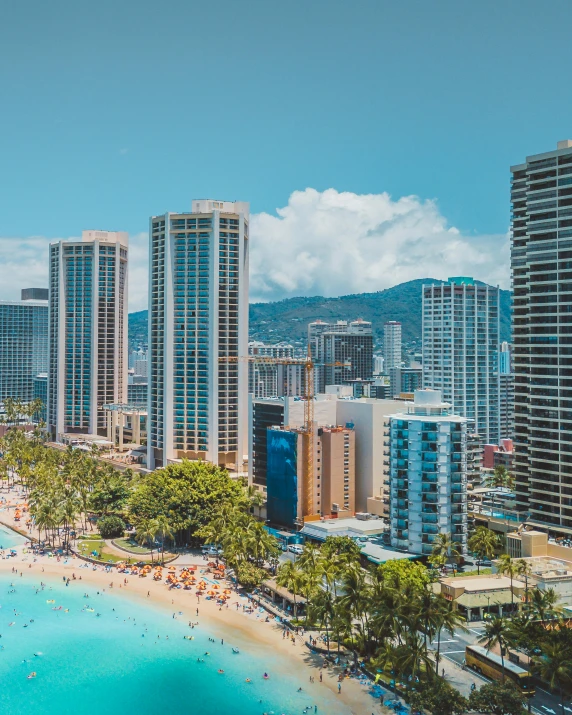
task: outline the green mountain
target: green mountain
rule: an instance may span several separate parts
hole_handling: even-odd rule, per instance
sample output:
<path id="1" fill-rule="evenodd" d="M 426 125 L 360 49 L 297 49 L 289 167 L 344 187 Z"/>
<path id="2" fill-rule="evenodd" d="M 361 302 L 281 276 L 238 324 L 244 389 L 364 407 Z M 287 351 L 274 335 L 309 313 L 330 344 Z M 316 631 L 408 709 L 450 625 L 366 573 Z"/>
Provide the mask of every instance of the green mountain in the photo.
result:
<path id="1" fill-rule="evenodd" d="M 442 283 L 435 279 L 419 279 L 403 283 L 382 291 L 327 298 L 321 296 L 292 298 L 274 302 L 250 304 L 250 339 L 268 342 L 288 342 L 301 345 L 305 342 L 308 323 L 319 318 L 326 321 L 364 319 L 372 322 L 374 332 L 378 340 L 381 338 L 383 325 L 388 320 L 401 321 L 404 343 L 421 339 L 421 308 L 422 304 L 421 285 Z M 129 314 L 129 338 L 131 346 L 147 342 L 147 310 Z M 500 340 L 510 341 L 511 325 L 511 293 L 507 290 L 501 290 L 500 303 Z"/>

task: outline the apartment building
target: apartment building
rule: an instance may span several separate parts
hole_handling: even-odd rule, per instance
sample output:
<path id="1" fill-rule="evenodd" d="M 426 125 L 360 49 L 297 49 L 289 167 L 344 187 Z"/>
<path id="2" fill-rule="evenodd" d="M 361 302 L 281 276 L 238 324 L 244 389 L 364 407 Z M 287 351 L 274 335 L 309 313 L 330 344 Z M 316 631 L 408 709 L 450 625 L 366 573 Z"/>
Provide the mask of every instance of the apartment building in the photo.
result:
<path id="1" fill-rule="evenodd" d="M 499 288 L 475 283 L 471 277 L 456 277 L 443 284 L 423 285 L 423 384 L 425 388 L 441 390 L 444 401 L 451 404 L 453 413 L 474 421 L 473 429 L 487 442 L 497 442 L 500 438 L 500 388 L 498 358 L 499 348 Z"/>
<path id="2" fill-rule="evenodd" d="M 127 305 L 128 233 L 89 230 L 83 231 L 81 240 L 59 241 L 50 245 L 49 260 L 49 347 L 47 426 L 52 439 L 59 440 L 64 433 L 106 434 L 105 404 L 126 402 L 128 362 L 127 347 Z"/>
<path id="3" fill-rule="evenodd" d="M 148 350 L 149 410 L 148 433 L 148 464 L 152 469 L 182 458 L 207 460 L 238 472 L 242 470 L 247 448 L 248 380 L 247 364 L 237 359 L 248 354 L 248 317 L 249 203 L 197 199 L 189 213 L 168 213 L 150 218 L 149 330 Z"/>

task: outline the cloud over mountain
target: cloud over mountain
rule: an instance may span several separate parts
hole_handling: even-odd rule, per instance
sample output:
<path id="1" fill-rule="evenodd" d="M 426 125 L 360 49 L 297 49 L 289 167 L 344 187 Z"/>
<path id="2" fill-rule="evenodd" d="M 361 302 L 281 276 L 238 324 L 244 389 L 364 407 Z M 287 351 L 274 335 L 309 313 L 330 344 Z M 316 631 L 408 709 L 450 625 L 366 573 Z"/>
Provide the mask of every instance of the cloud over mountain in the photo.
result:
<path id="1" fill-rule="evenodd" d="M 450 226 L 435 202 L 410 196 L 393 200 L 387 193 L 362 195 L 330 189 L 321 192 L 308 188 L 291 194 L 287 206 L 277 209 L 275 216 L 266 213 L 252 214 L 250 237 L 250 293 L 252 301 L 270 301 L 294 296 L 311 295 L 335 296 L 354 293 L 378 291 L 409 280 L 429 276 L 445 279 L 453 275 L 470 275 L 489 283 L 509 287 L 509 240 L 507 234 L 468 236 Z M 0 237 L 0 299 L 18 299 L 21 287 L 48 286 L 48 245 L 53 239 L 37 236 L 24 238 Z M 130 235 L 129 305 L 132 311 L 147 308 L 147 234 L 142 232 Z"/>
<path id="2" fill-rule="evenodd" d="M 322 193 L 310 188 L 292 194 L 286 207 L 278 209 L 276 217 L 266 213 L 252 215 L 251 237 L 250 286 L 251 300 L 272 300 L 301 295 L 319 295 L 330 296 L 379 290 L 416 278 L 431 276 L 444 279 L 453 275 L 470 275 L 487 282 L 505 287 L 509 286 L 509 235 L 466 236 L 450 226 L 434 201 L 423 201 L 414 195 L 394 200 L 386 193 L 363 195 L 329 189 Z"/>

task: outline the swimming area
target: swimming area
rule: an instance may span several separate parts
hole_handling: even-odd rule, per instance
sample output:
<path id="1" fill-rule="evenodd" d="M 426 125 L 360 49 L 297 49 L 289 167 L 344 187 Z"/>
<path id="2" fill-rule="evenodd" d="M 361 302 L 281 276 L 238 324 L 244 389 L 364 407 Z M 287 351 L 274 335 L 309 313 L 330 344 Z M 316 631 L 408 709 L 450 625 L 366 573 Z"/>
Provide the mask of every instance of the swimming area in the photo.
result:
<path id="1" fill-rule="evenodd" d="M 25 543 L 26 539 L 7 527 L 0 523 L 0 550 L 14 548 L 21 545 Z"/>
<path id="2" fill-rule="evenodd" d="M 304 672 L 293 668 L 288 658 L 266 646 L 224 632 L 196 617 L 194 607 L 190 605 L 182 615 L 136 601 L 109 591 L 99 593 L 93 584 L 74 582 L 67 588 L 62 581 L 48 581 L 44 590 L 40 590 L 40 574 L 23 578 L 10 574 L 0 576 L 0 678 L 3 686 L 0 690 L 0 712 L 9 712 L 13 715 L 68 715 L 79 713 L 86 715 L 117 715 L 136 710 L 139 715 L 153 715 L 171 710 L 202 715 L 260 715 L 267 713 L 291 715 L 307 711 L 337 715 L 349 715 L 349 709 L 324 687 L 309 684 Z M 199 621 L 200 626 L 190 629 L 188 620 Z"/>

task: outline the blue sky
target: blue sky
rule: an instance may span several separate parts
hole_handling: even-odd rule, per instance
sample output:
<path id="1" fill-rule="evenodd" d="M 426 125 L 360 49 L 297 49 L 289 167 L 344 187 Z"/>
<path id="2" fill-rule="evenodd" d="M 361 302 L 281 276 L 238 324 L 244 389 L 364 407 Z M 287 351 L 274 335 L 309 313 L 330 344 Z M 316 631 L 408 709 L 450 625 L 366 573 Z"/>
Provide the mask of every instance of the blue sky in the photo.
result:
<path id="1" fill-rule="evenodd" d="M 288 206 L 292 193 L 310 188 L 322 193 L 329 189 L 360 195 L 389 193 L 395 201 L 410 194 L 434 202 L 445 223 L 489 250 L 497 244 L 485 238 L 507 234 L 509 167 L 529 154 L 553 149 L 557 140 L 572 137 L 572 95 L 568 89 L 571 5 L 570 1 L 484 0 L 471 4 L 454 1 L 316 0 L 277 2 L 270 0 L 220 0 L 216 3 L 174 0 L 162 3 L 139 0 L 85 2 L 30 0 L 3 4 L 0 49 L 2 111 L 0 115 L 0 234 L 10 245 L 33 236 L 54 238 L 78 235 L 82 228 L 125 229 L 135 236 L 146 230 L 149 214 L 189 209 L 191 197 L 208 197 L 247 200 L 256 215 Z"/>

